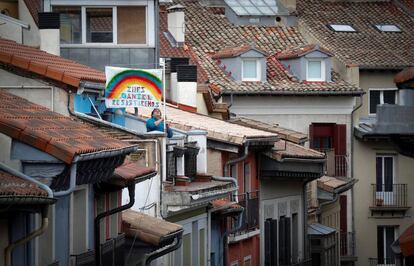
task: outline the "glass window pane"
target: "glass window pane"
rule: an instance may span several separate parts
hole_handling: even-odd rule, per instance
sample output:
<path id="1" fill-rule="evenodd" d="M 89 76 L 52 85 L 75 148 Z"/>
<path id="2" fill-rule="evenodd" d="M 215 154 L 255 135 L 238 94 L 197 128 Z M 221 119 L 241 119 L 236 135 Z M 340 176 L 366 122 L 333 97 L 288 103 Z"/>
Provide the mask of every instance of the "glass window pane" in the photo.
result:
<path id="1" fill-rule="evenodd" d="M 77 44 L 81 43 L 82 30 L 81 27 L 81 7 L 53 7 L 54 12 L 60 13 L 60 44 Z"/>
<path id="2" fill-rule="evenodd" d="M 146 7 L 139 7 L 129 6 L 127 7 L 117 7 L 117 17 L 118 21 L 117 28 L 118 39 L 118 43 L 123 44 L 146 44 Z"/>
<path id="3" fill-rule="evenodd" d="M 357 31 L 350 25 L 342 24 L 330 24 L 330 26 L 334 31 L 341 32 L 353 32 Z"/>
<path id="4" fill-rule="evenodd" d="M 383 95 L 384 103 L 391 104 L 395 104 L 395 97 L 396 99 L 395 95 L 396 91 L 392 90 L 386 90 L 388 91 L 383 91 Z"/>
<path id="5" fill-rule="evenodd" d="M 393 191 L 393 157 L 384 157 L 384 175 L 385 191 Z"/>
<path id="6" fill-rule="evenodd" d="M 257 64 L 255 60 L 247 60 L 243 61 L 243 79 L 257 79 Z"/>
<path id="7" fill-rule="evenodd" d="M 87 43 L 113 43 L 113 25 L 112 12 L 112 8 L 87 8 L 86 11 L 86 23 Z"/>
<path id="8" fill-rule="evenodd" d="M 370 109 L 369 113 L 374 114 L 376 113 L 376 109 L 378 104 L 380 104 L 380 91 L 369 91 L 369 95 L 370 105 L 369 107 Z"/>
<path id="9" fill-rule="evenodd" d="M 375 25 L 375 27 L 379 30 L 383 32 L 401 32 L 401 30 L 398 26 L 390 24 L 388 25 Z"/>
<path id="10" fill-rule="evenodd" d="M 321 61 L 308 61 L 308 79 L 313 80 L 311 79 L 315 79 L 320 80 L 322 78 L 321 63 L 322 65 Z"/>

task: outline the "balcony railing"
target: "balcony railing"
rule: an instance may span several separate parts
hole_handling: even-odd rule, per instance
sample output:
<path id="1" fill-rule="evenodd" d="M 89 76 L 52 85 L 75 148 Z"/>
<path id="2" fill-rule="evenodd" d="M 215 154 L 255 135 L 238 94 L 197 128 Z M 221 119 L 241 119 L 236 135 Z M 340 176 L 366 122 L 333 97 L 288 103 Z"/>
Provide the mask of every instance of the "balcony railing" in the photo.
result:
<path id="1" fill-rule="evenodd" d="M 355 236 L 354 232 L 341 232 L 340 235 L 340 253 L 341 257 L 354 257 L 355 255 Z"/>
<path id="2" fill-rule="evenodd" d="M 325 153 L 327 161 L 326 162 L 326 173 L 328 176 L 341 177 L 349 177 L 348 172 L 348 156 L 346 155 L 339 155 L 335 154 L 335 150 L 333 149 L 317 149 L 321 152 Z"/>
<path id="3" fill-rule="evenodd" d="M 246 231 L 253 230 L 257 228 L 258 228 L 259 220 L 259 199 L 258 194 L 259 194 L 258 190 L 253 192 L 248 192 L 238 195 L 238 200 L 239 200 L 238 204 L 242 206 L 244 210 L 242 217 L 242 226 L 239 231 Z"/>
<path id="4" fill-rule="evenodd" d="M 298 262 L 286 265 L 280 265 L 283 266 L 312 266 L 312 261 L 311 259 L 308 259 Z"/>
<path id="5" fill-rule="evenodd" d="M 396 261 L 395 258 L 369 258 L 369 265 L 372 266 L 394 266 L 396 265 Z"/>
<path id="6" fill-rule="evenodd" d="M 389 210 L 401 209 L 405 209 L 409 208 L 407 198 L 407 184 L 384 184 L 386 185 L 378 184 L 372 184 L 372 196 L 371 209 L 379 209 L 384 210 L 391 209 Z"/>

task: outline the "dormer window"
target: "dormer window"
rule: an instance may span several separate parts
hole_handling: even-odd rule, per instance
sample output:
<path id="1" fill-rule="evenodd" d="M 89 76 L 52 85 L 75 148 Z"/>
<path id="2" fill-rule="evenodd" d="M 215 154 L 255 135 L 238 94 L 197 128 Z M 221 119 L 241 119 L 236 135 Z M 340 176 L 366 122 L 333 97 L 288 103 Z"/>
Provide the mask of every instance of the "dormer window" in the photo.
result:
<path id="1" fill-rule="evenodd" d="M 259 60 L 253 59 L 243 59 L 242 68 L 242 81 L 260 81 L 260 64 Z"/>
<path id="2" fill-rule="evenodd" d="M 306 72 L 307 70 L 306 79 L 308 81 L 324 81 L 326 80 L 325 75 L 325 60 L 323 59 L 308 59 L 307 61 L 307 65 Z"/>

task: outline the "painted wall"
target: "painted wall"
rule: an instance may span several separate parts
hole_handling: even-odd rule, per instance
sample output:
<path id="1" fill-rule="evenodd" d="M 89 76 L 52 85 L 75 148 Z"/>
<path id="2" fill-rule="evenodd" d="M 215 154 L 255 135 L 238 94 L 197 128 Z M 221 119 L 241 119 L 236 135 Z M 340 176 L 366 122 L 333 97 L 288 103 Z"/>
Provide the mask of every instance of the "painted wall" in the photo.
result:
<path id="1" fill-rule="evenodd" d="M 18 43 L 22 43 L 22 39 L 23 35 L 22 33 L 23 29 L 20 25 L 13 23 L 7 20 L 5 20 L 0 17 L 0 25 L 1 23 L 0 32 L 0 36 L 1 38 L 10 40 L 14 41 Z"/>
<path id="2" fill-rule="evenodd" d="M 17 4 L 15 1 L 5 0 L 1 0 L 0 3 L 0 11 L 5 11 L 7 15 L 12 17 L 14 18 L 18 18 L 18 9 Z"/>
<path id="3" fill-rule="evenodd" d="M 28 30 L 23 30 L 23 44 L 30 46 L 37 47 L 41 46 L 40 45 L 40 35 L 38 27 L 36 24 L 25 3 L 24 0 L 18 0 L 18 5 L 19 19 L 30 25 L 30 29 Z"/>
<path id="4" fill-rule="evenodd" d="M 297 259 L 302 260 L 304 257 L 303 242 L 304 244 L 304 226 L 303 213 L 304 209 L 303 204 L 303 183 L 301 182 L 282 181 L 265 179 L 260 179 L 260 228 L 264 228 L 264 221 L 269 218 L 278 219 L 282 216 L 288 217 L 292 217 L 292 214 L 296 213 L 298 220 L 298 242 Z M 265 240 L 264 230 L 261 230 L 260 235 L 260 241 L 261 247 L 264 247 L 264 238 Z M 260 252 L 260 265 L 264 265 L 264 248 L 262 248 Z"/>
<path id="5" fill-rule="evenodd" d="M 237 261 L 239 265 L 259 265 L 260 261 L 260 239 L 258 235 L 257 235 L 239 242 L 233 244 L 229 244 L 229 248 L 228 265 Z M 249 262 L 246 262 L 250 260 L 250 264 L 246 264 Z"/>
<path id="6" fill-rule="evenodd" d="M 68 99 L 66 91 L 60 88 L 53 86 L 44 81 L 30 78 L 24 77 L 2 69 L 0 69 L 0 87 L 15 95 L 19 96 L 28 100 L 32 102 L 43 106 L 50 109 L 63 115 L 69 115 L 67 108 L 67 101 Z M 23 88 L 18 88 L 15 86 L 23 86 Z M 9 86 L 12 88 L 7 88 Z"/>
<path id="7" fill-rule="evenodd" d="M 227 58 L 220 59 L 221 63 L 221 65 L 226 67 L 225 68 L 226 72 L 231 73 L 231 76 L 237 81 L 242 81 L 242 67 L 243 59 L 255 59 L 259 60 L 260 64 L 260 78 L 262 82 L 266 81 L 266 69 L 267 65 L 266 63 L 266 59 L 263 54 L 260 53 L 254 50 L 251 50 L 237 57 Z"/>
<path id="8" fill-rule="evenodd" d="M 414 184 L 412 176 L 413 172 L 414 159 L 398 154 L 390 144 L 382 142 L 362 142 L 355 140 L 355 159 L 354 163 L 355 169 L 355 176 L 360 180 L 355 186 L 355 223 L 356 245 L 356 252 L 358 257 L 357 266 L 368 265 L 368 258 L 377 258 L 377 226 L 386 225 L 398 226 L 398 235 L 402 233 L 405 229 L 413 223 L 413 218 L 414 212 L 413 208 L 414 204 L 414 196 L 409 192 L 413 190 Z M 369 207 L 373 199 L 372 184 L 376 183 L 376 153 L 385 154 L 394 154 L 396 159 L 396 178 L 395 183 L 402 184 L 408 184 L 408 204 L 411 208 L 406 213 L 406 217 L 402 218 L 392 217 L 388 214 L 383 218 L 372 219 Z"/>

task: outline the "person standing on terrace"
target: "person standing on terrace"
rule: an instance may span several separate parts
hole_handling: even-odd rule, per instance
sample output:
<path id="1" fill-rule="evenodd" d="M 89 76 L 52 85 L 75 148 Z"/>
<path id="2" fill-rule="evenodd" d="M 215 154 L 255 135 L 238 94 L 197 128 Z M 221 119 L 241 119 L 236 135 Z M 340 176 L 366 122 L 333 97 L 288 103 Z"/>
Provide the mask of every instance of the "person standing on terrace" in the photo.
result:
<path id="1" fill-rule="evenodd" d="M 146 122 L 147 133 L 148 132 L 155 131 L 159 131 L 164 132 L 164 123 L 160 109 L 156 108 L 152 110 L 151 117 Z M 173 132 L 170 128 L 167 122 L 165 125 L 165 126 L 168 138 L 170 138 L 173 136 Z"/>

